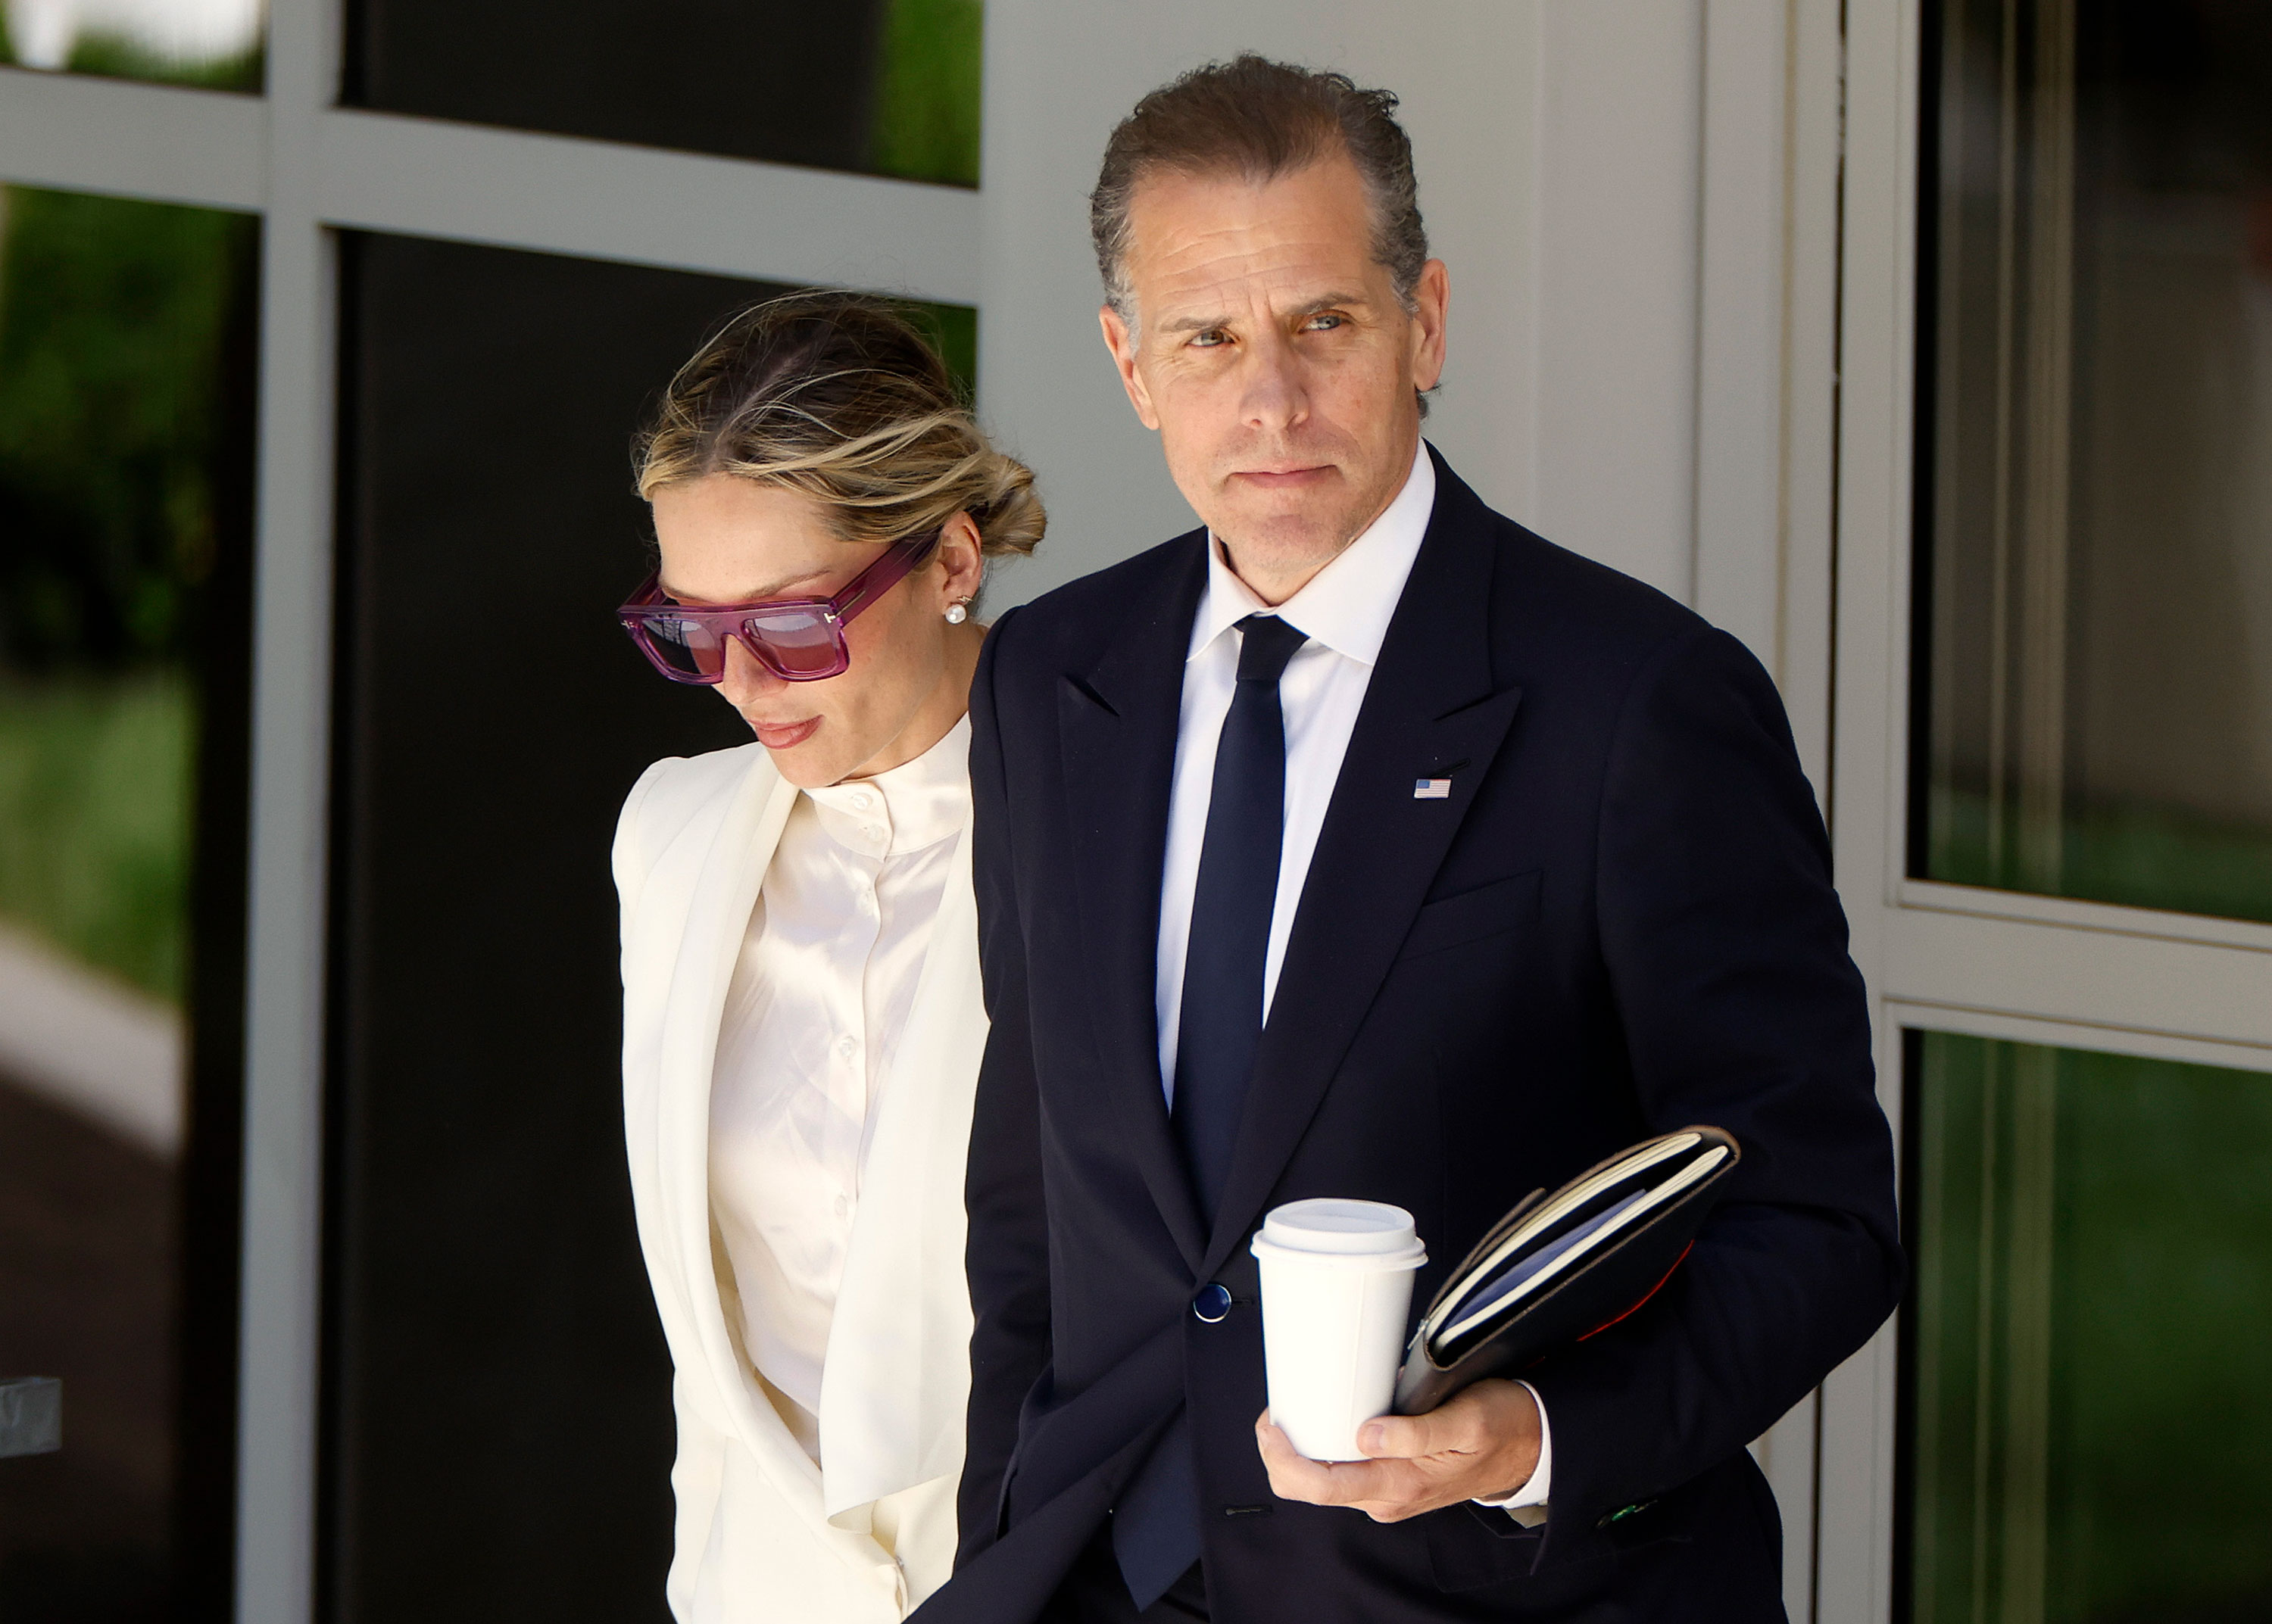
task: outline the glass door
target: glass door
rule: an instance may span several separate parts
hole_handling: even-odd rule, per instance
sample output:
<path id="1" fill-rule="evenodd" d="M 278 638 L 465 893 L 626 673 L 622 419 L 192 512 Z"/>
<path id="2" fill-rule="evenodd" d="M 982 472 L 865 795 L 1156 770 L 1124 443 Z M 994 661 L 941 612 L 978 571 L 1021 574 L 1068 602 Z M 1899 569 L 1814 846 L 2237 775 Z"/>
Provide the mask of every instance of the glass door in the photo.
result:
<path id="1" fill-rule="evenodd" d="M 258 226 L 243 213 L 21 186 L 0 186 L 0 1380 L 48 1376 L 62 1382 L 64 1449 L 0 1462 L 0 1616 L 35 1618 L 150 1617 L 223 1604 L 233 1462 L 247 711 Z"/>
<path id="2" fill-rule="evenodd" d="M 2261 8 L 2136 0 L 1947 0 L 1932 20 L 1924 143 L 1929 183 L 1920 265 L 1917 645 L 1927 710 L 1917 725 L 1910 871 L 1919 878 L 2272 921 L 2272 16 Z"/>
<path id="3" fill-rule="evenodd" d="M 1948 1624 L 2199 1624 L 2272 1613 L 2272 1404 L 2261 1381 L 2272 1297 L 2272 12 L 2208 0 L 1922 0 L 1849 11 L 1836 821 L 1842 880 L 1878 1005 L 1888 1105 L 1901 1122 L 1911 1292 L 1900 1322 L 1826 1389 L 1819 1619 Z"/>

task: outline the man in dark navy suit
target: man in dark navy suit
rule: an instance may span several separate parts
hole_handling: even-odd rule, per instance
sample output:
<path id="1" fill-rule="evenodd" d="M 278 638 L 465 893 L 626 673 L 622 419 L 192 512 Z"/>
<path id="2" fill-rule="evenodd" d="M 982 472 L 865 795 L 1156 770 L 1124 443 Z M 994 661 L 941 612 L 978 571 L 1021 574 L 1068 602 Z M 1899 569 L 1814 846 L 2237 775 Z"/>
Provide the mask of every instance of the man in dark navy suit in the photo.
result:
<path id="1" fill-rule="evenodd" d="M 960 1563 L 925 1619 L 1096 1620 L 1780 1620 L 1780 1530 L 1770 1492 L 1744 1449 L 1885 1320 L 1901 1289 L 1889 1135 L 1874 1096 L 1865 1000 L 1829 879 L 1827 839 L 1770 680 L 1741 645 L 1652 589 L 1554 547 L 1486 508 L 1420 436 L 1446 350 L 1446 268 L 1426 256 L 1407 144 L 1386 93 L 1249 57 L 1199 71 L 1147 98 L 1113 135 L 1093 204 L 1109 348 L 1203 527 L 1004 616 L 988 640 L 973 696 L 975 869 L 991 1037 L 979 1087 L 968 1190 L 975 1334 Z M 1362 1463 L 1307 1462 L 1267 1422 L 1252 1233 L 1270 1207 L 1310 1196 L 1362 1197 L 1409 1208 L 1431 1252 L 1414 1305 L 1514 1202 L 1644 1136 L 1697 1122 L 1729 1129 L 1744 1157 L 1684 1265 L 1639 1313 L 1511 1380 L 1478 1382 L 1430 1415 L 1371 1423 Z"/>

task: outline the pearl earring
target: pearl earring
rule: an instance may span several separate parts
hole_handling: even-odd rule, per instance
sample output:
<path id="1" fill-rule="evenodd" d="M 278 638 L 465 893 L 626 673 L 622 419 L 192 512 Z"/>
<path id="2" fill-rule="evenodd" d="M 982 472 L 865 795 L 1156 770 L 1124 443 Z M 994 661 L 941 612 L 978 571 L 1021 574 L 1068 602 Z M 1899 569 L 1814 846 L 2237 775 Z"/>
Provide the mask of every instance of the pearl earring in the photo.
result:
<path id="1" fill-rule="evenodd" d="M 953 603 L 945 612 L 944 617 L 947 623 L 959 625 L 968 619 L 968 599 Z"/>

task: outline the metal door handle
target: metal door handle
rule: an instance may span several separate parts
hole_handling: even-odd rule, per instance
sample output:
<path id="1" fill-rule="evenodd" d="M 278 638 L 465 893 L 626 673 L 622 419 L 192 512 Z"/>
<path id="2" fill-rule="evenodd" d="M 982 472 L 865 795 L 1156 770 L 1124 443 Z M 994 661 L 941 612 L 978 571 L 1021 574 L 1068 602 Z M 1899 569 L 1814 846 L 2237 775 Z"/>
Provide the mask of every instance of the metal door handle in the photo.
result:
<path id="1" fill-rule="evenodd" d="M 60 1449 L 62 1427 L 62 1382 L 54 1378 L 31 1377 L 0 1382 L 0 1457 L 49 1453 Z"/>

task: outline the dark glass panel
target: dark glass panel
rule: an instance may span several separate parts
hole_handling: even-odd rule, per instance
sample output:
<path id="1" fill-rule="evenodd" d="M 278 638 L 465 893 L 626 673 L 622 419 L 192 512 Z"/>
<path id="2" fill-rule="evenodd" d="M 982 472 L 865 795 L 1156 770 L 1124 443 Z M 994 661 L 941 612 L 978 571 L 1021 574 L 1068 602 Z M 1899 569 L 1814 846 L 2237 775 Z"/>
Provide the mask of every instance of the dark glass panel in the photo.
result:
<path id="1" fill-rule="evenodd" d="M 1918 498 L 1920 705 L 1912 871 L 1934 879 L 2272 921 L 2272 9 L 2218 0 L 1943 0 L 1929 48 L 1938 101 L 1929 127 Z"/>
<path id="2" fill-rule="evenodd" d="M 966 399 L 975 400 L 977 368 L 977 312 L 975 308 L 952 305 L 914 305 L 906 307 L 930 339 L 957 381 Z"/>
<path id="3" fill-rule="evenodd" d="M 346 100 L 383 110 L 831 168 L 975 185 L 977 179 L 982 0 L 842 0 L 823 5 L 778 0 L 614 0 L 579 6 L 569 21 L 545 0 L 356 0 L 351 14 Z"/>
<path id="4" fill-rule="evenodd" d="M 12 188 L 0 194 L 0 1376 L 55 1375 L 64 1382 L 65 1447 L 55 1456 L 0 1461 L 0 1617 L 137 1620 L 225 1613 L 231 1558 L 247 712 L 258 228 L 245 216 Z"/>
<path id="5" fill-rule="evenodd" d="M 86 4 L 85 0 L 13 0 L 0 8 L 0 63 L 37 69 L 256 93 L 262 88 L 265 6 L 263 0 L 141 0 L 141 4 Z"/>
<path id="6" fill-rule="evenodd" d="M 2263 1538 L 2262 1509 L 2272 1502 L 2272 1388 L 2263 1381 L 2263 1349 L 2272 1344 L 2272 1217 L 2262 1172 L 2272 1154 L 2272 1075 L 1938 1034 L 1911 1034 L 1908 1216 L 1916 1276 L 1910 1309 L 1906 1444 L 1908 1618 L 1915 1624 L 2224 1624 L 2272 1616 L 2272 1544 Z"/>
<path id="7" fill-rule="evenodd" d="M 714 691 L 664 680 L 623 633 L 614 614 L 649 570 L 646 511 L 632 492 L 629 448 L 634 427 L 697 343 L 730 311 L 778 289 L 735 279 L 359 233 L 344 239 L 339 647 L 322 1581 L 328 1616 L 341 1620 L 660 1620 L 670 1535 L 669 1370 L 633 1228 L 623 1145 L 616 904 L 607 856 L 622 798 L 652 760 L 749 742 L 749 730 Z M 912 312 L 940 338 L 968 385 L 971 311 L 919 306 Z"/>
<path id="8" fill-rule="evenodd" d="M 337 796 L 325 1583 L 329 1616 L 343 1620 L 660 1620 L 670 1535 L 670 1374 L 633 1228 L 623 1144 L 616 908 L 607 856 L 620 801 L 649 761 L 748 741 L 748 730 L 714 693 L 665 682 L 625 637 L 612 615 L 649 567 L 627 448 L 640 414 L 714 322 L 767 289 L 724 279 L 393 237 L 354 235 L 344 243 L 341 613 Z M 513 632 L 475 645 L 463 633 L 469 616 Z"/>

